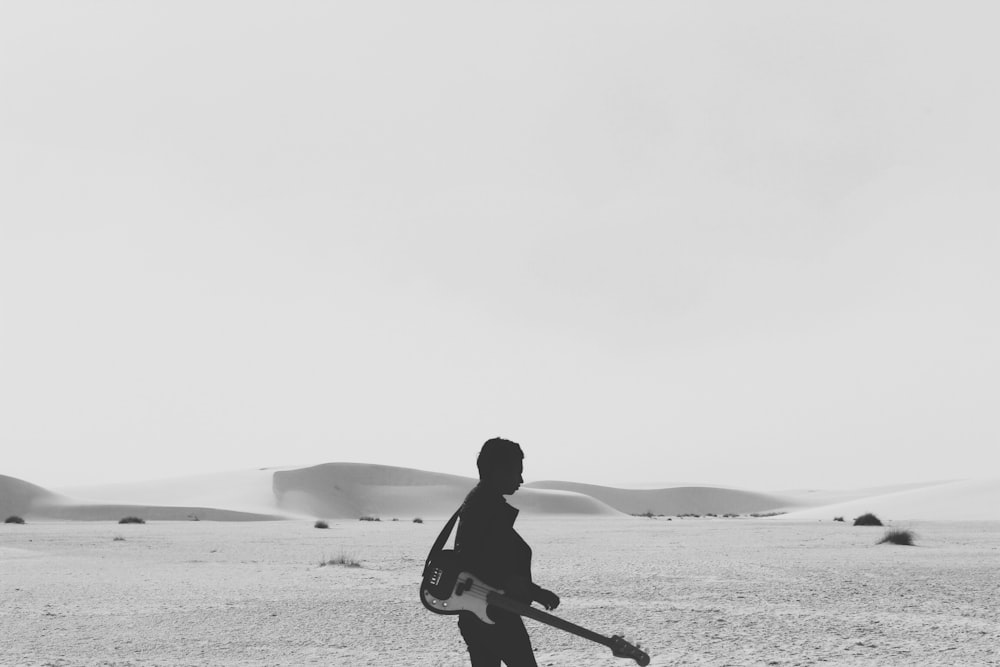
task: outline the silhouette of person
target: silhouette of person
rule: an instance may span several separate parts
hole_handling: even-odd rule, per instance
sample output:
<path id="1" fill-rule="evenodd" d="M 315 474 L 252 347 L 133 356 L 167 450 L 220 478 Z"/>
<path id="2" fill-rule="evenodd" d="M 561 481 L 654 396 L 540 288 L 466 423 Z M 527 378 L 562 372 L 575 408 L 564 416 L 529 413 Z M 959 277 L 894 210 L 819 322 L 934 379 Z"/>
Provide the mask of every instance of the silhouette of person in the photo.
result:
<path id="1" fill-rule="evenodd" d="M 467 496 L 461 508 L 455 546 L 462 568 L 474 574 L 487 584 L 504 590 L 506 595 L 526 604 L 537 602 L 549 610 L 557 608 L 560 600 L 557 595 L 534 584 L 531 575 L 532 549 L 513 528 L 519 510 L 506 503 L 503 496 L 515 493 L 523 482 L 523 453 L 518 443 L 494 437 L 483 444 L 477 459 L 480 482 Z M 458 624 L 461 634 L 467 645 L 473 667 L 499 667 L 502 661 L 509 667 L 537 667 L 530 639 L 520 616 L 491 606 L 486 609 L 495 626 L 484 622 L 470 612 L 460 612 Z"/>

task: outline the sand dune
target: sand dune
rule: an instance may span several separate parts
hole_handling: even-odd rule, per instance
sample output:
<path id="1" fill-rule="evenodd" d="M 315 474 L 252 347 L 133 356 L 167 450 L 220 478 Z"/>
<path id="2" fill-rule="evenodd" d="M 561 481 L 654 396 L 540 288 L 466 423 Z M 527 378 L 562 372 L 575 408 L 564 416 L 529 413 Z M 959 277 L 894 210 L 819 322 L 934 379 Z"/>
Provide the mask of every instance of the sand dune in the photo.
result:
<path id="1" fill-rule="evenodd" d="M 339 519 L 369 515 L 385 519 L 438 518 L 450 516 L 476 482 L 475 478 L 383 465 L 355 463 L 327 463 L 313 466 L 254 469 L 133 483 L 59 489 L 57 493 L 20 479 L 0 475 L 0 518 L 15 515 L 39 518 L 85 520 L 114 520 L 132 514 L 154 520 L 253 520 L 304 517 Z M 795 491 L 768 493 L 720 487 L 686 485 L 655 489 L 626 489 L 562 481 L 545 481 L 528 484 L 509 500 L 527 517 L 554 515 L 609 516 L 650 512 L 664 515 L 746 513 L 788 511 L 784 518 L 811 520 L 854 516 L 871 510 L 886 519 L 957 520 L 1000 520 L 1000 480 L 962 481 L 901 485 L 851 491 Z"/>
<path id="2" fill-rule="evenodd" d="M 274 473 L 274 494 L 279 508 L 291 512 L 326 518 L 351 518 L 365 515 L 402 518 L 447 516 L 454 512 L 477 481 L 473 478 L 372 464 L 329 463 L 295 470 L 283 470 Z M 527 514 L 558 514 L 613 515 L 615 511 L 594 498 L 575 493 L 522 489 L 510 502 Z"/>
<path id="3" fill-rule="evenodd" d="M 285 518 L 276 514 L 262 514 L 208 507 L 159 505 L 69 503 L 36 506 L 28 514 L 32 517 L 48 519 L 95 521 L 116 521 L 127 516 L 141 517 L 145 520 L 174 521 L 204 520 L 211 521 L 265 521 Z"/>
<path id="4" fill-rule="evenodd" d="M 34 505 L 59 501 L 59 497 L 50 491 L 25 481 L 12 477 L 0 475 L 0 518 L 16 515 L 21 516 L 29 514 Z"/>
<path id="5" fill-rule="evenodd" d="M 206 520 L 229 521 L 264 520 L 280 518 L 273 513 L 241 511 L 224 507 L 202 506 L 182 502 L 186 495 L 181 483 L 167 502 L 145 502 L 140 498 L 130 498 L 131 502 L 97 502 L 54 493 L 39 486 L 12 477 L 0 476 L 0 516 L 18 515 L 26 518 L 97 521 L 116 520 L 126 516 L 136 516 L 152 520 Z M 142 496 L 141 485 L 120 485 L 126 488 L 132 488 L 136 496 Z M 121 495 L 128 496 L 127 491 Z"/>
<path id="6" fill-rule="evenodd" d="M 781 519 L 831 519 L 836 516 L 842 516 L 848 521 L 866 512 L 872 512 L 884 520 L 1000 521 L 1000 479 L 966 480 L 932 483 L 920 487 L 856 498 L 852 500 L 802 509 L 783 515 Z"/>
<path id="7" fill-rule="evenodd" d="M 529 484 L 531 489 L 551 489 L 576 492 L 596 499 L 621 512 L 632 514 L 651 512 L 655 514 L 674 515 L 689 513 L 703 514 L 710 513 L 729 513 L 742 514 L 780 510 L 799 504 L 791 499 L 770 494 L 726 488 L 703 486 L 685 486 L 655 489 L 625 489 L 562 481 L 543 481 Z"/>
<path id="8" fill-rule="evenodd" d="M 192 506 L 223 509 L 245 513 L 270 515 L 279 514 L 272 488 L 272 478 L 275 471 L 283 468 L 265 468 L 231 471 L 130 483 L 110 484 L 82 487 L 60 488 L 59 492 L 80 502 L 95 504 L 139 504 L 151 506 Z"/>
<path id="9" fill-rule="evenodd" d="M 11 477 L 0 489 L 11 501 L 0 504 L 0 509 L 10 507 L 9 512 L 35 518 L 85 520 L 115 520 L 130 514 L 153 520 L 255 520 L 304 517 L 334 519 L 367 516 L 405 519 L 446 517 L 456 510 L 477 480 L 473 478 L 384 465 L 349 463 L 331 463 L 298 468 L 265 468 L 141 482 L 60 489 L 63 496 Z M 526 516 L 578 514 L 583 515 L 617 515 L 616 511 L 596 499 L 581 494 L 550 490 L 522 489 L 513 502 Z"/>
<path id="10" fill-rule="evenodd" d="M 838 503 L 842 503 L 860 499 L 928 487 L 953 480 L 940 480 L 938 481 L 925 481 L 914 483 L 884 485 L 847 489 L 795 489 L 778 491 L 774 494 L 790 499 L 794 505 L 802 507 L 816 507 Z"/>

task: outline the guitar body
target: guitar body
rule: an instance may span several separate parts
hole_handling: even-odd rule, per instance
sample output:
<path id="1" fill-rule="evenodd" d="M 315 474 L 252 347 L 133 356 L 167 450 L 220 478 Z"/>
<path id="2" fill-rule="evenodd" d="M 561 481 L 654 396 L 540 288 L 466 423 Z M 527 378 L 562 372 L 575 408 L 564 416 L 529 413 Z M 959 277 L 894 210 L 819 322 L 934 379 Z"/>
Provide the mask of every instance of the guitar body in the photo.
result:
<path id="1" fill-rule="evenodd" d="M 457 614 L 463 611 L 474 613 L 483 623 L 492 624 L 496 623 L 488 616 L 487 609 L 489 603 L 488 598 L 490 594 L 502 595 L 503 591 L 494 588 L 482 582 L 473 575 L 464 571 L 454 576 L 442 575 L 441 584 L 449 588 L 448 595 L 441 595 L 444 590 L 436 586 L 433 591 L 428 587 L 422 588 L 421 595 L 424 606 L 435 613 L 444 614 Z"/>
<path id="2" fill-rule="evenodd" d="M 443 550 L 436 554 L 426 567 L 421 588 L 421 601 L 426 608 L 434 613 L 450 615 L 469 610 L 486 623 L 493 624 L 486 611 L 487 604 L 485 595 L 465 595 L 466 591 L 471 589 L 470 580 L 480 587 L 477 591 L 486 589 L 490 592 L 496 591 L 466 572 L 460 572 L 457 555 L 453 550 Z"/>

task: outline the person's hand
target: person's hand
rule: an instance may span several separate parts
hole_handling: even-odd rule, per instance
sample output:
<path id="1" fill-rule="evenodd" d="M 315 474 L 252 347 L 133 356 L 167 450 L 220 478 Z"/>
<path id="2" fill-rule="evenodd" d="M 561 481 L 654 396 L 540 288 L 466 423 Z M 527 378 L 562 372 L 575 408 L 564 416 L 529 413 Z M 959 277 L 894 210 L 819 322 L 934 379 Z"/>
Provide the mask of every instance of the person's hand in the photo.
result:
<path id="1" fill-rule="evenodd" d="M 541 604 L 545 609 L 550 611 L 556 609 L 560 603 L 560 598 L 554 593 L 548 590 L 539 588 L 534 597 L 534 600 Z"/>

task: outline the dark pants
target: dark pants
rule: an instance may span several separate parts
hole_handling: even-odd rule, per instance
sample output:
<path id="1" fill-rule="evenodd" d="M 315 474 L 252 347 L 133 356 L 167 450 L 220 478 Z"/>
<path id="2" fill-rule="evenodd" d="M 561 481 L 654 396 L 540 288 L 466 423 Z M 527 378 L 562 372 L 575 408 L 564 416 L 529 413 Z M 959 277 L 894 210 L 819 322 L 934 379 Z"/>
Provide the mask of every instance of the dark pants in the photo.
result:
<path id="1" fill-rule="evenodd" d="M 484 623 L 470 613 L 461 613 L 458 624 L 463 638 L 468 646 L 472 667 L 499 667 L 502 661 L 508 667 L 537 667 L 529 637 L 520 616 L 509 614 L 503 614 L 494 626 Z M 491 616 L 500 616 L 494 612 Z"/>

